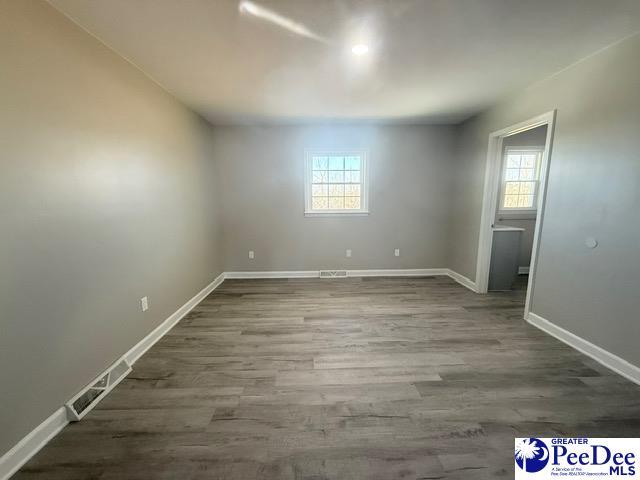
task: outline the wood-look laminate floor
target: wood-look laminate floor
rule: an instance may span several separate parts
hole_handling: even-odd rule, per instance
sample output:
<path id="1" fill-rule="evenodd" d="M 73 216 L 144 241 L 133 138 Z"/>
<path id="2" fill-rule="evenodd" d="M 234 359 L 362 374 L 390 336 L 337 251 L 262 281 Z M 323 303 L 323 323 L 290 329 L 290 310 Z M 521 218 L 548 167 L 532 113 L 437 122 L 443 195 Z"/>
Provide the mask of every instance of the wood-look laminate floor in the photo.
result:
<path id="1" fill-rule="evenodd" d="M 513 478 L 514 436 L 640 436 L 640 388 L 522 321 L 524 290 L 480 296 L 443 277 L 420 278 L 375 278 L 332 280 L 227 280 L 136 363 L 132 374 L 83 420 L 68 427 L 16 474 L 16 479 L 240 479 L 468 479 Z"/>

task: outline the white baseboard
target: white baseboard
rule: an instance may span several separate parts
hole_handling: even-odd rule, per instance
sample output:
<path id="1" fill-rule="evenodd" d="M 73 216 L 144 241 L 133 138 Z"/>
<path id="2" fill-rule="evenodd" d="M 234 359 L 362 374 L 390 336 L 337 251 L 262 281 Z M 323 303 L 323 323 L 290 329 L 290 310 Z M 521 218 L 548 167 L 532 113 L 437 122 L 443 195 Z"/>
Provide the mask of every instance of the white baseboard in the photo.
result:
<path id="1" fill-rule="evenodd" d="M 41 449 L 69 423 L 68 421 L 65 407 L 61 407 L 56 411 L 21 440 L 10 450 L 3 455 L 0 459 L 0 479 L 5 480 L 12 476 L 17 471 L 34 455 Z"/>
<path id="2" fill-rule="evenodd" d="M 343 270 L 347 272 L 347 277 L 366 277 L 427 276 L 438 276 L 449 275 L 449 269 L 444 268 L 422 269 L 377 269 L 349 270 L 337 268 L 327 270 Z M 318 278 L 320 275 L 320 270 L 301 270 L 299 271 L 235 271 L 225 272 L 225 279 L 264 279 L 287 278 Z M 339 279 L 345 277 L 335 277 Z"/>
<path id="3" fill-rule="evenodd" d="M 385 277 L 408 276 L 438 276 L 449 275 L 449 269 L 443 268 L 436 268 L 432 269 L 370 269 L 358 270 L 332 269 L 333 270 L 342 270 L 346 271 L 348 277 Z M 319 270 L 303 271 L 245 271 L 225 272 L 225 279 L 263 279 L 286 278 L 316 278 L 320 276 Z M 339 279 L 345 277 L 335 277 Z"/>
<path id="4" fill-rule="evenodd" d="M 431 269 L 376 269 L 354 270 L 348 270 L 347 272 L 349 277 L 404 277 L 437 276 L 442 276 L 447 275 L 447 269 L 443 268 L 435 268 Z"/>
<path id="5" fill-rule="evenodd" d="M 640 384 L 640 367 L 636 366 L 612 353 L 554 324 L 548 320 L 534 313 L 529 312 L 526 318 L 527 322 L 561 341 L 566 344 L 586 355 L 618 374 L 637 384 Z"/>
<path id="6" fill-rule="evenodd" d="M 319 270 L 313 271 L 246 271 L 224 272 L 224 279 L 264 279 L 287 278 L 312 278 L 319 277 Z"/>
<path id="7" fill-rule="evenodd" d="M 124 355 L 124 358 L 132 365 L 150 348 L 172 328 L 188 313 L 209 294 L 223 282 L 226 274 L 222 273 L 169 317 L 150 333 L 139 342 Z"/>
<path id="8" fill-rule="evenodd" d="M 375 269 L 353 270 L 346 270 L 348 277 L 369 277 L 434 276 L 447 276 L 474 292 L 477 292 L 477 284 L 468 278 L 448 268 L 432 268 L 430 269 Z M 225 272 L 225 279 L 263 279 L 286 278 L 317 278 L 320 274 L 319 270 L 311 271 L 245 271 Z"/>
<path id="9" fill-rule="evenodd" d="M 519 267 L 518 268 L 518 275 L 520 275 L 529 274 L 530 268 L 529 266 L 521 266 Z"/>
<path id="10" fill-rule="evenodd" d="M 447 275 L 455 281 L 472 291 L 476 293 L 478 292 L 477 285 L 476 283 L 465 276 L 461 274 L 450 269 L 447 269 Z"/>
<path id="11" fill-rule="evenodd" d="M 0 458 L 0 480 L 6 480 L 11 476 L 69 423 L 64 405 L 28 434 L 17 444 Z M 131 365 L 184 317 L 191 310 L 224 281 L 225 276 L 223 272 L 214 280 L 186 303 L 126 353 L 124 357 Z"/>

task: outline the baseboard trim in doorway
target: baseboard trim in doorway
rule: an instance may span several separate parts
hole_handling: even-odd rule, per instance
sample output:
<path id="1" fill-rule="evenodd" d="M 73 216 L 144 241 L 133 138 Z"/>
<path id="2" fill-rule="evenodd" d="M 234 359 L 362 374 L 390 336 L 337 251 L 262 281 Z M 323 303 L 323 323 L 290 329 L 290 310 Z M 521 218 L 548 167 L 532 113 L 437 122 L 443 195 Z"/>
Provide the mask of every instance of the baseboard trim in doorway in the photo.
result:
<path id="1" fill-rule="evenodd" d="M 529 312 L 526 318 L 527 322 L 591 358 L 616 373 L 635 383 L 640 385 L 640 367 L 636 366 L 612 353 L 558 326 L 546 319 L 534 313 Z"/>
<path id="2" fill-rule="evenodd" d="M 474 292 L 474 293 L 478 293 L 477 283 L 473 281 L 467 277 L 461 274 L 450 269 L 447 269 L 447 275 L 455 281 L 465 287 Z"/>
<path id="3" fill-rule="evenodd" d="M 62 406 L 29 433 L 12 448 L 0 458 L 0 480 L 6 480 L 16 472 L 54 437 L 69 423 L 66 408 Z M 222 273 L 146 336 L 127 352 L 123 357 L 132 365 L 150 348 L 170 330 L 189 312 L 224 281 L 226 275 Z"/>
<path id="4" fill-rule="evenodd" d="M 7 480 L 15 473 L 33 456 L 39 451 L 69 423 L 68 421 L 65 407 L 61 407 L 28 434 L 0 458 L 0 480 Z"/>

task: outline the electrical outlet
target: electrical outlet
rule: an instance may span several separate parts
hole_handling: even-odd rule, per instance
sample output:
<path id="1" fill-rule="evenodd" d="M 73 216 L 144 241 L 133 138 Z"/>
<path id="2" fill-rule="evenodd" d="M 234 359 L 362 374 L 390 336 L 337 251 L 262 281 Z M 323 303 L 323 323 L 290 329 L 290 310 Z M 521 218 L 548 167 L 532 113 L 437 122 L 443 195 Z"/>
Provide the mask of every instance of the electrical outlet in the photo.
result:
<path id="1" fill-rule="evenodd" d="M 140 300 L 141 309 L 143 312 L 148 310 L 149 307 L 148 298 L 146 295 L 144 298 L 143 296 Z"/>
<path id="2" fill-rule="evenodd" d="M 255 255 L 254 256 L 254 251 L 252 250 L 251 249 L 248 253 L 248 258 L 250 259 L 254 259 Z"/>
<path id="3" fill-rule="evenodd" d="M 352 256 L 352 251 L 351 249 L 347 249 L 346 252 L 346 257 L 349 258 Z"/>
<path id="4" fill-rule="evenodd" d="M 397 257 L 401 256 L 400 255 L 400 249 L 398 248 L 397 247 L 394 251 L 394 255 Z"/>

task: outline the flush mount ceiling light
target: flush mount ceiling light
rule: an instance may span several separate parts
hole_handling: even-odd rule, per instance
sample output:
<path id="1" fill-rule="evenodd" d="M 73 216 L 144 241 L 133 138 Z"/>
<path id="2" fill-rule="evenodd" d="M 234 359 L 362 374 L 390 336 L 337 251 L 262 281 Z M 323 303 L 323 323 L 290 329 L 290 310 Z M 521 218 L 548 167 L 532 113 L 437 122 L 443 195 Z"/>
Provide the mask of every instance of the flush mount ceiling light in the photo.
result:
<path id="1" fill-rule="evenodd" d="M 357 44 L 353 46 L 351 50 L 354 55 L 358 55 L 359 56 L 364 55 L 369 52 L 369 47 L 365 44 Z"/>

